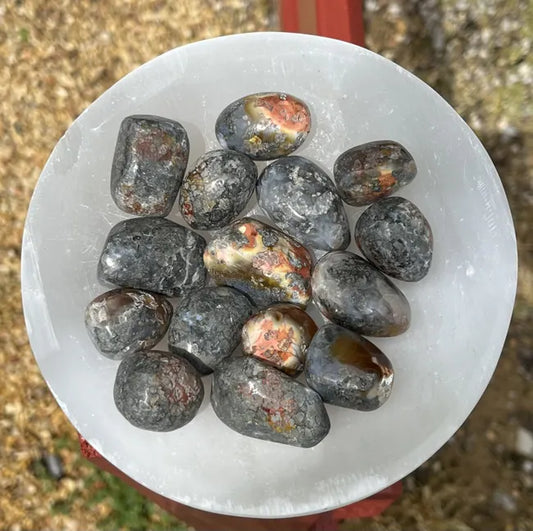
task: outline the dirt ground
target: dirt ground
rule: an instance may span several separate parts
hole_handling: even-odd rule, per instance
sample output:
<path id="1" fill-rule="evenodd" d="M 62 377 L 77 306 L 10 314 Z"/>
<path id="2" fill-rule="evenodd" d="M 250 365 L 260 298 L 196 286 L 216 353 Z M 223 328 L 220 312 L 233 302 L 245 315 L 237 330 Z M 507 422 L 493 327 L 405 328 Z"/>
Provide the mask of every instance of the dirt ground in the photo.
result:
<path id="1" fill-rule="evenodd" d="M 185 2 L 114 0 L 107 2 L 92 0 L 0 0 L 0 233 L 0 366 L 2 370 L 0 436 L 0 528 L 12 530 L 65 529 L 186 529 L 107 474 L 103 474 L 80 458 L 75 432 L 51 396 L 32 357 L 24 327 L 19 291 L 20 245 L 25 214 L 36 180 L 53 146 L 77 115 L 110 85 L 137 66 L 168 49 L 189 42 L 224 34 L 278 28 L 275 2 L 266 0 L 192 0 Z M 533 241 L 530 228 L 533 222 L 533 63 L 532 59 L 533 5 L 530 0 L 366 0 L 365 11 L 368 47 L 414 72 L 441 93 L 479 135 L 498 168 L 511 204 L 519 245 L 520 275 L 515 311 L 504 352 L 487 391 L 463 427 L 435 456 L 404 480 L 405 492 L 401 499 L 377 519 L 343 523 L 345 530 L 512 531 L 533 530 L 533 449 L 529 442 L 533 436 Z M 53 468 L 61 461 L 63 473 Z"/>

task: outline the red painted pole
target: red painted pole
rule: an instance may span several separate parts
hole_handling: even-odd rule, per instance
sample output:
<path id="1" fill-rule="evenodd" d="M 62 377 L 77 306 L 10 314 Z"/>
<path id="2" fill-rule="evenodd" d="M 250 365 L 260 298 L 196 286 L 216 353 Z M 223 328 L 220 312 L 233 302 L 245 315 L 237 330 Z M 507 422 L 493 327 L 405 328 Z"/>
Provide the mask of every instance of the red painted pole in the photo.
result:
<path id="1" fill-rule="evenodd" d="M 364 46 L 364 25 L 362 0 L 280 0 L 280 20 L 283 31 L 314 34 L 342 40 Z"/>
<path id="2" fill-rule="evenodd" d="M 281 26 L 283 31 L 297 33 L 299 32 L 298 7 L 298 0 L 280 0 L 280 13 L 279 11 Z"/>

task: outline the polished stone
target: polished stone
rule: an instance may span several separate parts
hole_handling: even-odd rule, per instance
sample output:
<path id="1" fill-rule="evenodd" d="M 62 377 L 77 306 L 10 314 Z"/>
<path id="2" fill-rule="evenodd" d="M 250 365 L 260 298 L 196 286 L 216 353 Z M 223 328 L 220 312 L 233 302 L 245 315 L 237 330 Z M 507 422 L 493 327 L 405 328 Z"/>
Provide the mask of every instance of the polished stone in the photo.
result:
<path id="1" fill-rule="evenodd" d="M 135 218 L 121 221 L 110 230 L 98 263 L 98 276 L 103 281 L 121 286 L 142 289 L 170 296 L 179 296 L 189 291 L 203 286 L 206 280 L 206 272 L 202 257 L 205 246 L 204 238 L 187 228 L 163 218 Z"/>
<path id="2" fill-rule="evenodd" d="M 100 353 L 111 359 L 122 359 L 125 355 L 137 351 L 150 349 L 160 341 L 166 332 L 172 315 L 172 305 L 162 296 L 154 293 L 128 288 L 122 288 L 109 291 L 98 296 L 88 304 L 85 314 L 85 323 L 89 336 Z"/>
<path id="3" fill-rule="evenodd" d="M 119 365 L 114 386 L 114 401 L 119 412 L 133 425 L 139 428 L 155 431 L 171 431 L 179 428 L 191 421 L 198 411 L 204 395 L 204 388 L 199 374 L 188 361 L 174 354 L 157 351 L 140 351 L 125 357 Z"/>
<path id="4" fill-rule="evenodd" d="M 320 396 L 316 392 L 286 375 L 280 371 L 252 357 L 228 358 L 215 370 L 212 387 L 211 400 L 215 413 L 227 426 L 243 435 L 275 442 L 306 448 L 315 446 L 326 436 L 330 428 L 330 421 Z"/>
<path id="5" fill-rule="evenodd" d="M 204 261 L 208 271 L 217 284 L 233 286 L 251 297 L 258 306 L 265 307 L 277 302 L 291 302 L 306 307 L 312 293 L 310 283 L 312 260 L 310 254 L 303 246 L 277 229 L 251 218 L 243 218 L 234 222 L 227 227 L 216 232 L 204 251 Z"/>
<path id="6" fill-rule="evenodd" d="M 334 165 L 334 177 L 340 195 L 345 202 L 354 206 L 363 206 L 390 195 L 413 180 L 417 172 L 417 168 L 414 160 L 410 153 L 399 143 L 387 140 L 371 142 L 351 148 L 340 155 Z"/>
<path id="7" fill-rule="evenodd" d="M 374 265 L 383 272 L 395 278 L 406 281 L 418 281 L 425 277 L 429 270 L 431 263 L 433 251 L 433 238 L 431 229 L 427 220 L 420 210 L 409 200 L 399 197 L 390 197 L 378 201 L 365 210 L 358 220 L 355 229 L 355 239 L 364 256 Z"/>
<path id="8" fill-rule="evenodd" d="M 224 359 L 230 355 L 240 343 L 242 327 L 254 310 L 254 306 L 247 296 L 230 287 L 206 287 L 190 293 L 179 300 L 174 312 L 169 331 L 169 348 L 172 352 L 176 352 L 187 358 L 202 374 L 208 374 Z"/>
<path id="9" fill-rule="evenodd" d="M 393 368 L 387 356 L 373 344 L 358 334 L 331 323 L 319 329 L 309 346 L 305 370 L 305 375 L 308 385 L 320 394 L 325 402 L 339 406 L 364 411 L 375 410 L 386 402 L 391 393 L 393 381 Z"/>
<path id="10" fill-rule="evenodd" d="M 293 96 L 282 93 L 259 93 L 245 96 L 227 106 L 222 112 L 217 120 L 215 129 L 217 138 L 223 148 L 239 151 L 249 156 L 255 160 L 269 160 L 290 154 L 298 148 L 307 138 L 311 125 L 311 117 L 309 109 L 305 103 Z"/>
<path id="11" fill-rule="evenodd" d="M 194 229 L 207 230 L 222 228 L 236 219 L 246 205 L 254 190 L 258 174 L 256 165 L 250 158 L 239 152 L 227 150 L 215 150 L 207 153 L 200 158 L 185 178 L 181 186 L 179 201 L 181 212 L 186 222 Z"/>
<path id="12" fill-rule="evenodd" d="M 255 357 L 277 368 L 290 375 L 298 375 L 303 369 L 307 348 L 317 328 L 313 320 L 305 311 L 294 305 L 288 304 L 277 304 L 261 311 L 256 314 L 247 321 L 242 330 L 242 340 L 244 353 Z"/>
<path id="13" fill-rule="evenodd" d="M 345 249 L 350 241 L 350 231 L 344 206 L 334 184 L 325 172 L 310 160 L 297 156 L 283 157 L 273 162 L 264 169 L 257 184 L 257 195 L 259 205 L 278 227 L 304 245 L 327 251 Z"/>
<path id="14" fill-rule="evenodd" d="M 164 216 L 168 215 L 174 203 L 186 169 L 189 155 L 189 141 L 186 131 L 181 124 L 170 119 L 147 115 L 127 116 L 121 124 L 116 145 L 111 174 L 111 195 L 116 205 L 125 212 L 140 216 Z"/>
<path id="15" fill-rule="evenodd" d="M 346 251 L 336 251 L 327 254 L 320 259 L 314 268 L 312 280 L 313 297 L 321 312 L 333 322 L 363 335 L 376 336 L 393 336 L 401 334 L 410 326 L 410 306 L 404 295 L 389 279 L 363 258 Z"/>

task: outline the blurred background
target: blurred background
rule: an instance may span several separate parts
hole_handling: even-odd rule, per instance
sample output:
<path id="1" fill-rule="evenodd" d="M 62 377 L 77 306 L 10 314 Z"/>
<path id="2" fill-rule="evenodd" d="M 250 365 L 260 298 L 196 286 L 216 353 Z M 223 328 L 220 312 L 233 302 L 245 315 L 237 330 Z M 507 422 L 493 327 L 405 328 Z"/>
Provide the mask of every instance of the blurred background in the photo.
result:
<path id="1" fill-rule="evenodd" d="M 188 529 L 185 525 L 163 512 L 110 474 L 101 471 L 80 456 L 77 434 L 51 396 L 30 351 L 23 320 L 20 296 L 20 245 L 26 210 L 37 178 L 51 150 L 69 125 L 94 99 L 126 73 L 164 51 L 186 43 L 225 34 L 279 29 L 278 8 L 275 0 L 108 0 L 0 0 L 0 271 L 0 402 L 3 412 L 0 421 L 0 528 L 5 530 Z M 533 531 L 533 236 L 533 107 L 533 3 L 529 0 L 365 0 L 364 10 L 367 47 L 393 60 L 420 77 L 447 99 L 481 139 L 498 169 L 510 201 L 518 237 L 520 269 L 515 312 L 502 358 L 488 389 L 467 422 L 445 446 L 423 466 L 404 479 L 404 494 L 390 509 L 376 519 L 344 522 L 345 530 Z"/>

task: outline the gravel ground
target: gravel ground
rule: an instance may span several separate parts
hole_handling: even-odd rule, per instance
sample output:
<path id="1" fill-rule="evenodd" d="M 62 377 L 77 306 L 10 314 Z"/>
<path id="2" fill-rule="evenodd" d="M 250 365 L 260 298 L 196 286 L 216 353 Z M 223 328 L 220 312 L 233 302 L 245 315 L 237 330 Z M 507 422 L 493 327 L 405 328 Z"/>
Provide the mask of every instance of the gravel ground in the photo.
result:
<path id="1" fill-rule="evenodd" d="M 266 0 L 192 0 L 172 3 L 161 0 L 97 2 L 93 0 L 0 0 L 0 127 L 0 315 L 0 365 L 2 369 L 1 401 L 4 412 L 1 421 L 0 529 L 175 529 L 178 524 L 111 478 L 80 459 L 75 432 L 53 400 L 31 355 L 24 327 L 19 292 L 20 244 L 25 213 L 34 185 L 50 151 L 74 118 L 108 87 L 130 70 L 169 48 L 213 36 L 244 31 L 278 29 L 274 3 Z M 519 288 L 514 316 L 505 349 L 493 380 L 470 418 L 448 444 L 416 472 L 406 478 L 403 497 L 381 517 L 370 521 L 347 521 L 343 527 L 352 530 L 423 530 L 450 531 L 533 530 L 533 454 L 527 443 L 533 432 L 533 331 L 533 243 L 531 235 L 533 192 L 532 48 L 533 6 L 530 0 L 367 0 L 365 7 L 368 47 L 403 65 L 434 87 L 452 104 L 482 139 L 498 168 L 511 204 L 519 242 L 520 264 Z M 62 479 L 56 480 L 47 453 L 60 457 L 64 470 Z"/>

